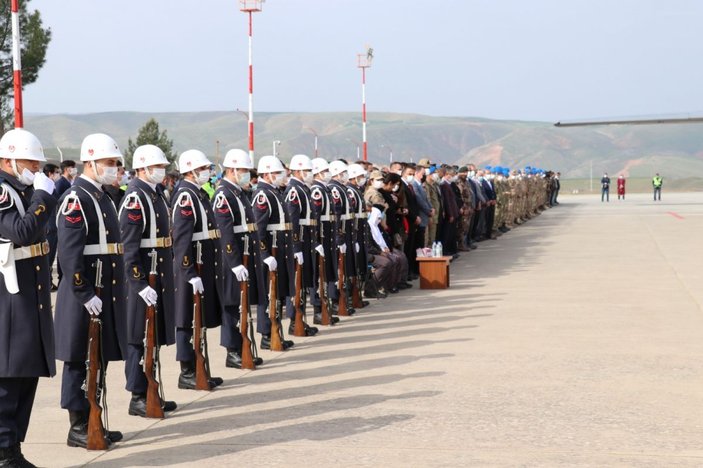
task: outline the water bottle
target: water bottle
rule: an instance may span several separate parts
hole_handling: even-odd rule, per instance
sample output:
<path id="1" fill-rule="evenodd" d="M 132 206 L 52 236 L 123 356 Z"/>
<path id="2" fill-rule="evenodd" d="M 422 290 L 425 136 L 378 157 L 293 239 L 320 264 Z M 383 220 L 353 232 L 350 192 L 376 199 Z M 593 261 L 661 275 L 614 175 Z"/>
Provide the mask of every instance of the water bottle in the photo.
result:
<path id="1" fill-rule="evenodd" d="M 432 245 L 432 257 L 438 257 L 439 255 L 438 243 L 435 240 Z"/>
<path id="2" fill-rule="evenodd" d="M 442 241 L 438 241 L 438 256 L 441 257 L 443 256 L 443 246 L 441 242 Z"/>

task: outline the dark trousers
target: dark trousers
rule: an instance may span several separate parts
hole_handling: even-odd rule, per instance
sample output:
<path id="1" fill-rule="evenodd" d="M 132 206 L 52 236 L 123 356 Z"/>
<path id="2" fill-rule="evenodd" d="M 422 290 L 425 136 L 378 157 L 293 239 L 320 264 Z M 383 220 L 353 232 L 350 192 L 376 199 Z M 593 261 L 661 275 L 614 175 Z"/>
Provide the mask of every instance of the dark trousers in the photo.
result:
<path id="1" fill-rule="evenodd" d="M 269 318 L 268 311 L 268 300 L 266 303 L 257 305 L 257 332 L 263 335 L 270 335 L 271 331 L 271 322 Z"/>
<path id="2" fill-rule="evenodd" d="M 225 307 L 222 317 L 222 323 L 220 333 L 220 345 L 224 347 L 229 351 L 236 351 L 240 353 L 243 339 L 238 325 L 240 318 L 239 305 L 230 305 Z"/>
<path id="3" fill-rule="evenodd" d="M 484 211 L 485 211 L 485 237 L 490 238 L 492 234 L 494 222 L 495 214 L 495 206 L 492 205 L 487 207 Z"/>
<path id="4" fill-rule="evenodd" d="M 0 378 L 0 448 L 10 448 L 25 440 L 37 387 L 38 381 L 38 377 L 28 377 L 24 378 Z"/>
<path id="5" fill-rule="evenodd" d="M 654 200 L 661 200 L 661 187 L 654 187 Z"/>
<path id="6" fill-rule="evenodd" d="M 419 272 L 418 263 L 416 259 L 415 243 L 417 228 L 413 223 L 409 227 L 408 236 L 405 242 L 404 247 L 404 252 L 408 260 L 411 272 L 415 273 Z M 410 219 L 408 222 L 411 223 Z"/>
<path id="7" fill-rule="evenodd" d="M 601 199 L 602 203 L 603 202 L 605 198 L 605 201 L 609 201 L 609 189 L 607 188 L 602 188 Z"/>
<path id="8" fill-rule="evenodd" d="M 85 393 L 82 387 L 86 379 L 86 363 L 83 361 L 77 361 L 75 362 L 64 362 L 62 375 L 61 398 L 61 408 L 71 411 L 87 411 L 90 409 L 88 401 L 85 396 Z M 107 362 L 105 362 L 105 370 L 106 372 Z"/>
<path id="9" fill-rule="evenodd" d="M 139 344 L 129 344 L 127 350 L 127 356 L 125 364 L 126 389 L 132 393 L 143 394 L 147 392 L 148 383 L 142 367 L 141 361 L 144 353 L 143 345 Z"/>
<path id="10" fill-rule="evenodd" d="M 443 248 L 443 255 L 451 255 L 457 252 L 457 242 L 456 235 L 457 231 L 456 226 L 457 221 L 451 222 L 453 223 L 445 222 L 444 227 L 442 231 L 442 236 L 441 240 Z"/>
<path id="11" fill-rule="evenodd" d="M 481 234 L 479 230 L 480 226 L 479 227 L 481 216 L 482 210 L 478 210 L 473 213 L 469 230 L 469 234 L 470 238 L 478 240 L 480 238 Z"/>
<path id="12" fill-rule="evenodd" d="M 193 335 L 193 328 L 176 328 L 176 360 L 183 362 L 195 362 L 195 355 L 192 341 Z"/>

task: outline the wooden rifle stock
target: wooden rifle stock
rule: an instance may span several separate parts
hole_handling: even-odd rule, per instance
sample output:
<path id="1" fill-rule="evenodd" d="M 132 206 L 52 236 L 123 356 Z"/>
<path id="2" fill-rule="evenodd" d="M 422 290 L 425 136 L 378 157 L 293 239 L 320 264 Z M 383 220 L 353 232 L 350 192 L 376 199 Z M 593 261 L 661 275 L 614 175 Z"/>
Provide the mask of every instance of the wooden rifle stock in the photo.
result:
<path id="1" fill-rule="evenodd" d="M 249 333 L 250 305 L 249 302 L 249 281 L 240 281 L 240 333 L 242 338 L 241 361 L 241 365 L 243 369 L 255 369 L 254 357 L 252 351 L 252 342 Z M 248 269 L 249 260 L 248 245 L 248 236 L 245 236 L 244 250 L 242 256 L 242 263 L 244 267 Z"/>
<path id="2" fill-rule="evenodd" d="M 294 301 L 295 315 L 294 336 L 306 337 L 304 319 L 304 314 L 302 302 L 302 265 L 296 261 L 295 274 L 295 290 Z"/>
<path id="3" fill-rule="evenodd" d="M 360 282 L 358 276 L 352 276 L 351 280 L 352 286 L 352 306 L 355 308 L 362 308 L 364 307 L 359 284 Z"/>
<path id="4" fill-rule="evenodd" d="M 203 324 L 202 307 L 202 298 L 201 294 L 196 292 L 193 296 L 194 309 L 193 316 L 193 344 L 195 356 L 196 390 L 211 390 L 209 368 L 207 354 L 207 340 L 205 328 Z M 202 278 L 202 248 L 200 242 L 196 243 L 196 270 L 198 275 Z"/>
<path id="5" fill-rule="evenodd" d="M 90 405 L 87 433 L 87 440 L 86 449 L 91 450 L 108 450 L 108 444 L 102 420 L 102 409 L 100 401 L 105 390 L 104 385 L 104 366 L 102 352 L 102 327 L 101 320 L 97 317 L 90 317 L 88 335 L 87 370 L 85 387 L 86 397 Z M 102 288 L 102 261 L 97 259 L 95 265 L 96 269 L 95 290 L 96 297 L 100 297 Z"/>
<path id="6" fill-rule="evenodd" d="M 349 316 L 347 308 L 347 303 L 348 301 L 346 287 L 345 264 L 345 254 L 340 251 L 338 253 L 338 288 L 339 292 L 338 315 L 341 316 Z"/>
<path id="7" fill-rule="evenodd" d="M 282 339 L 282 333 L 280 321 L 278 315 L 278 275 L 277 271 L 269 271 L 269 317 L 271 322 L 270 343 L 270 351 L 284 351 Z M 277 250 L 276 242 L 277 238 L 276 231 L 272 231 L 272 241 L 271 256 L 276 258 Z"/>
<path id="8" fill-rule="evenodd" d="M 146 418 L 165 418 L 160 395 L 160 387 L 161 383 L 156 379 L 157 370 L 159 365 L 159 348 L 157 330 L 157 317 L 155 304 L 146 307 L 145 318 L 145 332 L 144 347 L 143 370 L 147 380 L 146 413 Z M 158 254 L 154 248 L 149 254 L 151 258 L 151 268 L 148 279 L 149 286 L 156 291 L 157 285 L 157 261 Z"/>
<path id="9" fill-rule="evenodd" d="M 326 273 L 325 260 L 323 256 L 318 254 L 319 285 L 318 288 L 321 306 L 321 324 L 326 326 L 334 324 L 331 317 L 331 306 L 329 302 L 329 298 L 326 291 L 326 283 L 327 285 Z"/>

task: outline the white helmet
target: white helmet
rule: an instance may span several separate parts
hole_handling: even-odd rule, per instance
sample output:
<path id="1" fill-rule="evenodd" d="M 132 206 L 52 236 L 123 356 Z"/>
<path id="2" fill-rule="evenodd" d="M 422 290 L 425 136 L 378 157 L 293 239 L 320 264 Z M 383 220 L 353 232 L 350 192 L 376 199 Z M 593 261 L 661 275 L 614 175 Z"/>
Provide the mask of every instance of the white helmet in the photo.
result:
<path id="1" fill-rule="evenodd" d="M 285 171 L 282 162 L 275 156 L 268 155 L 260 158 L 258 165 L 257 171 L 259 174 L 272 173 L 276 173 Z"/>
<path id="2" fill-rule="evenodd" d="M 362 175 L 366 175 L 366 171 L 364 167 L 362 165 L 354 163 L 348 166 L 347 170 L 349 178 L 352 179 Z"/>
<path id="3" fill-rule="evenodd" d="M 329 164 L 329 171 L 332 177 L 339 175 L 343 172 L 347 171 L 348 165 L 341 161 L 334 161 Z"/>
<path id="4" fill-rule="evenodd" d="M 312 162 L 308 156 L 301 154 L 297 154 L 292 157 L 289 167 L 291 171 L 298 170 L 312 170 L 313 168 Z"/>
<path id="5" fill-rule="evenodd" d="M 253 169 L 253 164 L 249 153 L 243 150 L 239 149 L 230 149 L 226 154 L 222 166 L 226 168 L 245 169 Z"/>
<path id="6" fill-rule="evenodd" d="M 203 152 L 193 149 L 184 152 L 179 156 L 178 163 L 178 169 L 181 174 L 185 174 L 197 169 L 205 166 L 210 167 L 212 163 Z"/>
<path id="7" fill-rule="evenodd" d="M 4 134 L 0 140 L 0 158 L 13 159 L 23 159 L 44 162 L 46 161 L 41 144 L 36 136 L 30 132 L 20 128 L 10 130 Z"/>
<path id="8" fill-rule="evenodd" d="M 327 170 L 329 169 L 329 165 L 328 165 L 327 161 L 322 158 L 316 158 L 312 160 L 312 172 L 314 175 Z"/>
<path id="9" fill-rule="evenodd" d="M 134 151 L 132 165 L 132 169 L 139 169 L 151 166 L 164 164 L 168 165 L 169 163 L 163 151 L 155 145 L 148 144 L 140 146 Z"/>
<path id="10" fill-rule="evenodd" d="M 85 137 L 81 145 L 80 160 L 84 162 L 110 158 L 118 158 L 121 160 L 123 156 L 115 140 L 106 134 L 96 133 Z"/>

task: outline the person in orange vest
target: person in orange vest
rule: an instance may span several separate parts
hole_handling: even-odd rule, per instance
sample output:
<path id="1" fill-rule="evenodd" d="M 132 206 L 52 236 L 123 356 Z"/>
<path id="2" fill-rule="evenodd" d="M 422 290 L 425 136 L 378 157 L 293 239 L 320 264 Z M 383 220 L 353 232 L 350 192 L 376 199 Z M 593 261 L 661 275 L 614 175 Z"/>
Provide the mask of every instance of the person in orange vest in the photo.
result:
<path id="1" fill-rule="evenodd" d="M 619 201 L 620 199 L 624 200 L 625 198 L 626 185 L 626 181 L 623 175 L 619 175 L 618 179 L 617 180 L 617 191 Z"/>

